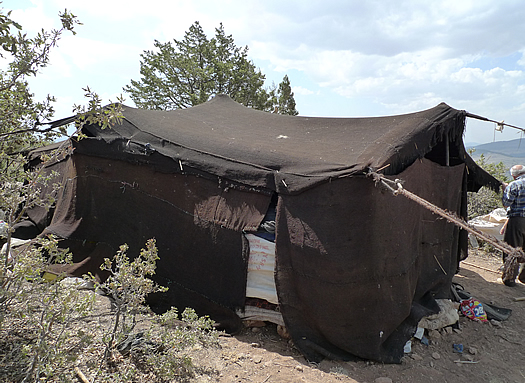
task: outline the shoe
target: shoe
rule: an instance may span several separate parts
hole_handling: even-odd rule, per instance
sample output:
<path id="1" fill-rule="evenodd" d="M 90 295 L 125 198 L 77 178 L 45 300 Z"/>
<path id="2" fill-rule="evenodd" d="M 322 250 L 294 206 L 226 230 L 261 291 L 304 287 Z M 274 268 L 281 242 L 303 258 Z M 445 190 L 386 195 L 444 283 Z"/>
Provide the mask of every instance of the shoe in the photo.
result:
<path id="1" fill-rule="evenodd" d="M 509 287 L 514 287 L 516 286 L 516 282 L 513 280 L 507 280 L 503 281 L 504 284 Z"/>

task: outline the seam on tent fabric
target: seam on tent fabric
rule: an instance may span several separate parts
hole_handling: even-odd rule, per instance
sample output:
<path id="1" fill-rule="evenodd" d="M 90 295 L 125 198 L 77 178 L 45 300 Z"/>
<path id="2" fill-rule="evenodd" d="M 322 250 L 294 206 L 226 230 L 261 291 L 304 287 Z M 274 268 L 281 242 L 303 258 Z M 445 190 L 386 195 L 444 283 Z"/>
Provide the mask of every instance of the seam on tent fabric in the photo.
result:
<path id="1" fill-rule="evenodd" d="M 327 176 L 319 175 L 311 175 L 298 173 L 286 172 L 281 172 L 276 169 L 269 168 L 259 165 L 248 162 L 236 160 L 229 157 L 224 156 L 197 149 L 171 141 L 171 140 L 158 136 L 152 133 L 141 130 L 137 126 L 127 119 L 125 120 L 132 125 L 143 134 L 149 135 L 156 138 L 156 139 L 164 141 L 172 145 L 197 152 L 203 154 L 229 161 L 235 163 L 247 165 L 274 173 L 288 174 L 297 176 L 306 177 L 317 177 L 322 178 Z M 139 143 L 135 141 L 131 141 L 132 137 L 129 140 L 134 143 L 142 146 L 143 144 Z M 161 152 L 157 148 L 156 151 Z M 174 158 L 170 156 L 166 156 L 166 157 Z M 125 140 L 125 136 L 120 136 L 123 137 Z"/>
<path id="2" fill-rule="evenodd" d="M 171 202 L 162 198 L 153 195 L 138 188 L 131 188 L 131 189 L 156 200 L 161 201 L 171 206 L 177 210 L 207 223 L 219 225 L 227 228 L 233 231 L 233 229 L 230 225 L 226 225 L 219 223 L 214 220 L 209 220 L 185 210 L 177 206 Z M 74 178 L 97 178 L 110 183 L 118 184 L 122 184 L 124 181 L 115 180 L 111 180 L 100 176 L 94 175 L 81 175 Z M 126 191 L 124 189 L 123 193 Z M 127 185 L 123 185 L 124 187 Z"/>

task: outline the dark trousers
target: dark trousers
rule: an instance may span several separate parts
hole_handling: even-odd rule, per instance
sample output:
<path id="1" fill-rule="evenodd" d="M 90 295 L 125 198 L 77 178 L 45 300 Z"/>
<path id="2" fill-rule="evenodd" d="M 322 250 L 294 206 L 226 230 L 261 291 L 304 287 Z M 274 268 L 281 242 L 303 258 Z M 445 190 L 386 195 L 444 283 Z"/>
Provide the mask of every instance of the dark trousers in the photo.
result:
<path id="1" fill-rule="evenodd" d="M 525 250 L 525 217 L 510 217 L 505 231 L 504 237 L 504 241 L 508 243 L 509 245 L 517 248 L 521 248 Z M 522 280 L 525 279 L 525 267 L 519 277 L 520 281 L 524 281 Z M 507 258 L 507 254 L 505 252 L 503 255 L 503 262 Z M 519 268 L 515 272 L 514 279 L 519 272 Z"/>
<path id="2" fill-rule="evenodd" d="M 524 246 L 525 244 L 525 217 L 510 217 L 508 222 L 504 236 L 504 241 L 510 245 L 514 247 L 521 248 L 525 250 Z"/>

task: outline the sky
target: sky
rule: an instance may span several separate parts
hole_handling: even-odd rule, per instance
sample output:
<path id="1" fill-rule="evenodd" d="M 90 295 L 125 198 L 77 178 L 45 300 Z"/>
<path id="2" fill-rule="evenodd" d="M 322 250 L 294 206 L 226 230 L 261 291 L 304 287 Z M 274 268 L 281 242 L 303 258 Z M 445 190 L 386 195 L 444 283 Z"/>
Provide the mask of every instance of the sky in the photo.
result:
<path id="1" fill-rule="evenodd" d="M 404 114 L 430 108 L 442 102 L 473 114 L 525 128 L 525 6 L 521 0 L 390 0 L 330 0 L 318 1 L 300 0 L 147 0 L 3 0 L 0 7 L 12 11 L 11 18 L 20 23 L 30 36 L 41 30 L 61 27 L 57 13 L 67 8 L 84 24 L 76 28 L 77 35 L 66 33 L 52 53 L 49 66 L 29 82 L 31 91 L 41 100 L 49 93 L 57 98 L 55 118 L 71 116 L 73 104 L 85 104 L 83 88 L 88 86 L 109 103 L 122 93 L 128 106 L 135 105 L 122 88 L 132 80 L 140 80 L 140 53 L 153 49 L 154 39 L 163 42 L 181 39 L 192 24 L 198 20 L 210 39 L 222 21 L 226 34 L 232 35 L 237 46 L 249 46 L 248 56 L 266 76 L 267 86 L 280 82 L 285 75 L 289 76 L 299 113 L 305 116 L 355 117 Z M 509 128 L 495 132 L 495 124 L 468 118 L 464 142 L 483 143 L 521 138 L 520 131 Z"/>

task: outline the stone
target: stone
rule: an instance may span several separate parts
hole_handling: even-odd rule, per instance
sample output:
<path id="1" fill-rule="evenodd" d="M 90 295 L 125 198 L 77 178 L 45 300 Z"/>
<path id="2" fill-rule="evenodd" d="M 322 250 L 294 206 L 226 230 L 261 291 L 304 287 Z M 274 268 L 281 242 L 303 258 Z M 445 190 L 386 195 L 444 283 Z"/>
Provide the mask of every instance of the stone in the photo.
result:
<path id="1" fill-rule="evenodd" d="M 430 330 L 428 334 L 429 338 L 434 339 L 440 339 L 441 337 L 441 333 L 440 335 L 439 331 L 435 330 Z"/>
<path id="2" fill-rule="evenodd" d="M 374 380 L 374 383 L 391 383 L 393 382 L 391 378 L 385 377 L 379 377 Z"/>
<path id="3" fill-rule="evenodd" d="M 287 339 L 287 340 L 291 339 L 291 336 L 286 327 L 281 325 L 278 325 L 277 328 L 277 332 L 283 339 Z"/>
<path id="4" fill-rule="evenodd" d="M 478 352 L 477 348 L 473 347 L 469 347 L 468 350 L 468 352 L 472 355 L 476 355 Z"/>
<path id="5" fill-rule="evenodd" d="M 266 326 L 266 323 L 264 321 L 254 320 L 244 320 L 243 323 L 245 327 L 262 327 Z"/>
<path id="6" fill-rule="evenodd" d="M 419 355 L 414 353 L 414 354 L 411 355 L 411 358 L 416 361 L 420 361 L 424 358 L 423 357 Z"/>
<path id="7" fill-rule="evenodd" d="M 433 353 L 432 354 L 432 358 L 436 360 L 439 360 L 441 357 L 439 353 L 435 352 Z"/>
<path id="8" fill-rule="evenodd" d="M 295 366 L 295 369 L 298 371 L 302 372 L 304 370 L 303 366 L 299 365 Z"/>

